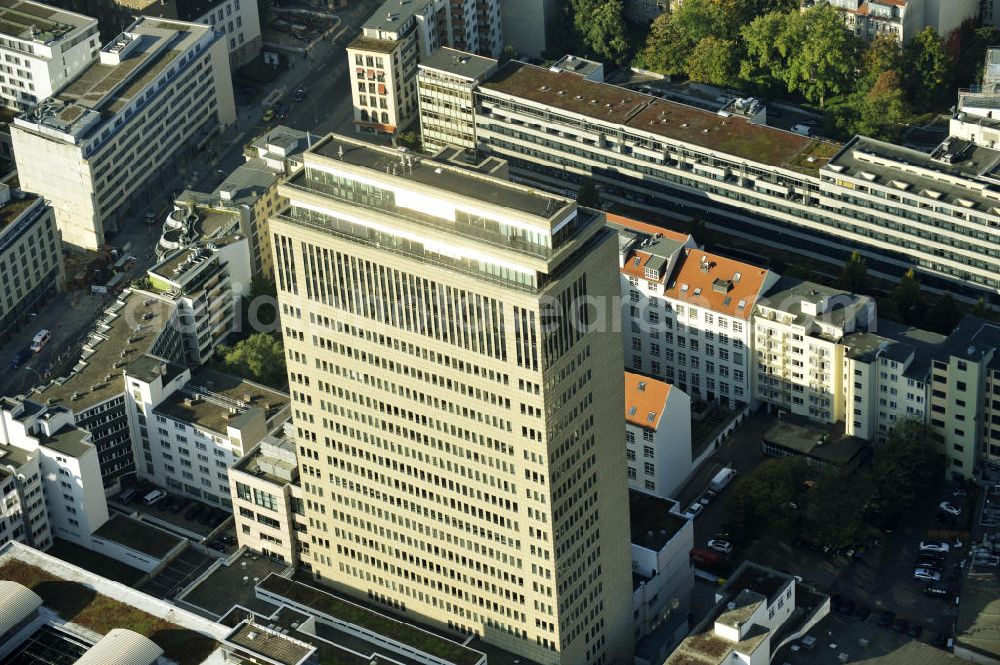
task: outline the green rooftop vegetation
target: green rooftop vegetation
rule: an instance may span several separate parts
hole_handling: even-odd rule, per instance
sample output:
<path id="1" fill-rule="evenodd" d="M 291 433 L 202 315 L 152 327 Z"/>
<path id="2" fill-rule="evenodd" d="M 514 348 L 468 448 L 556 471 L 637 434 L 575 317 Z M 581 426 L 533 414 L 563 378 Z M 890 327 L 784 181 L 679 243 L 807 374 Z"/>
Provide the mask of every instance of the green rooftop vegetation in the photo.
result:
<path id="1" fill-rule="evenodd" d="M 2 229 L 14 221 L 37 200 L 37 196 L 26 194 L 20 199 L 11 198 L 9 202 L 0 207 L 0 229 Z"/>
<path id="2" fill-rule="evenodd" d="M 459 665 L 476 665 L 483 658 L 483 654 L 452 641 L 370 610 L 304 584 L 272 574 L 258 585 L 265 590 L 294 602 L 345 622 L 353 624 Z"/>
<path id="3" fill-rule="evenodd" d="M 83 584 L 59 578 L 37 567 L 18 561 L 9 561 L 0 567 L 0 579 L 17 582 L 31 589 L 40 596 L 45 606 L 54 611 L 63 619 L 82 626 L 102 635 L 115 628 L 126 628 L 147 637 L 163 649 L 166 657 L 182 665 L 199 665 L 219 646 L 212 637 L 182 627 L 98 593 L 93 589 Z"/>

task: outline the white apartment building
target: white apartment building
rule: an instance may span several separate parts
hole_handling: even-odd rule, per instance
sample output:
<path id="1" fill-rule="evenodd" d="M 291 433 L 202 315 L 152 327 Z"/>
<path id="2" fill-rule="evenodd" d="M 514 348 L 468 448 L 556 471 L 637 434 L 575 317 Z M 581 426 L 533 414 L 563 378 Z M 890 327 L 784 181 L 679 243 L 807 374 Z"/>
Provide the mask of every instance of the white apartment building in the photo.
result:
<path id="1" fill-rule="evenodd" d="M 236 533 L 239 545 L 290 564 L 309 567 L 310 542 L 303 504 L 303 493 L 299 478 L 298 463 L 294 440 L 288 434 L 294 430 L 289 423 L 280 436 L 265 436 L 259 445 L 244 456 L 229 470 L 231 497 Z"/>
<path id="2" fill-rule="evenodd" d="M 92 444 L 89 432 L 74 425 L 72 412 L 61 406 L 46 406 L 32 401 L 1 398 L 0 403 L 0 443 L 17 458 L 23 459 L 22 469 L 40 476 L 46 521 L 39 516 L 33 475 L 26 475 L 19 491 L 28 492 L 20 502 L 28 507 L 28 528 L 22 540 L 40 549 L 46 549 L 54 538 L 61 538 L 85 546 L 90 544 L 91 534 L 109 519 L 101 479 L 101 471 L 96 448 Z"/>
<path id="3" fill-rule="evenodd" d="M 240 378 L 207 369 L 192 374 L 190 370 L 148 356 L 130 364 L 125 373 L 125 382 L 128 388 L 127 405 L 132 431 L 137 432 L 136 466 L 142 476 L 175 492 L 200 499 L 231 510 L 228 469 L 289 418 L 288 395 Z"/>
<path id="4" fill-rule="evenodd" d="M 716 605 L 672 654 L 667 659 L 664 665 L 687 665 L 694 662 L 715 665 L 738 663 L 745 665 L 768 665 L 779 646 L 799 637 L 809 628 L 829 613 L 829 598 L 800 588 L 791 575 L 745 561 L 716 593 Z M 804 605 L 797 596 L 803 594 L 810 605 Z M 782 639 L 780 643 L 772 642 L 779 634 Z M 793 614 L 795 609 L 801 609 L 800 617 Z"/>
<path id="5" fill-rule="evenodd" d="M 663 498 L 671 497 L 683 486 L 692 469 L 691 424 L 690 398 L 681 390 L 667 383 L 625 371 L 625 432 L 629 487 Z"/>
<path id="6" fill-rule="evenodd" d="M 99 52 L 99 60 L 82 72 L 72 83 L 37 108 L 16 118 L 10 127 L 21 188 L 38 193 L 52 204 L 63 242 L 94 250 L 103 244 L 106 231 L 115 230 L 145 191 L 188 150 L 202 146 L 214 132 L 236 120 L 229 63 L 224 38 L 211 27 L 142 16 Z"/>
<path id="7" fill-rule="evenodd" d="M 868 324 L 876 319 L 873 299 L 794 278 L 783 277 L 755 304 L 753 350 L 755 366 L 754 397 L 768 404 L 770 408 L 788 411 L 819 422 L 834 423 L 844 420 L 844 360 L 845 356 L 844 337 L 851 333 L 867 330 Z"/>
<path id="8" fill-rule="evenodd" d="M 21 446 L 0 443 L 0 529 L 0 544 L 12 541 L 23 542 L 39 549 L 46 549 L 52 542 L 51 529 L 41 481 L 40 456 Z M 5 412 L 13 411 L 17 406 L 14 401 L 3 398 L 0 408 Z M 4 441 L 14 438 L 5 432 L 0 438 Z"/>
<path id="9" fill-rule="evenodd" d="M 932 27 L 943 37 L 947 37 L 965 21 L 979 17 L 981 6 L 980 0 L 960 0 L 956 2 L 943 2 L 939 0 L 829 0 L 830 4 L 843 14 L 845 25 L 860 39 L 870 41 L 882 34 L 891 35 L 903 44 L 927 27 Z M 814 5 L 816 0 L 807 0 L 802 6 L 803 10 Z"/>
<path id="10" fill-rule="evenodd" d="M 0 291 L 0 343 L 4 342 L 26 325 L 34 313 L 63 288 L 65 277 L 62 250 L 53 210 L 40 197 L 11 189 L 6 183 L 0 183 L 0 283 L 3 287 Z"/>
<path id="11" fill-rule="evenodd" d="M 450 144 L 472 152 L 476 149 L 474 117 L 474 89 L 497 69 L 497 60 L 442 47 L 427 58 L 422 59 L 418 67 L 417 88 L 422 147 L 426 150 L 438 150 Z"/>
<path id="12" fill-rule="evenodd" d="M 778 279 L 777 275 L 767 270 L 698 249 L 690 237 L 622 218 L 610 217 L 619 229 L 623 312 L 623 338 L 627 368 L 662 379 L 686 392 L 694 399 L 703 399 L 738 408 L 752 401 L 752 326 L 750 322 L 755 303 Z"/>
<path id="13" fill-rule="evenodd" d="M 126 369 L 127 407 L 132 431 L 136 433 L 136 462 L 140 475 L 177 493 L 191 496 L 231 510 L 229 469 L 267 435 L 280 427 L 289 418 L 289 399 L 288 395 L 236 377 L 207 369 L 192 374 L 190 370 L 147 355 L 133 363 Z"/>
<path id="14" fill-rule="evenodd" d="M 229 52 L 231 69 L 235 69 L 251 61 L 259 54 L 262 44 L 262 35 L 257 0 L 115 0 L 116 3 L 137 11 L 144 16 L 187 22 L 204 24 L 224 33 Z"/>
<path id="15" fill-rule="evenodd" d="M 694 530 L 692 521 L 678 514 L 676 502 L 665 500 L 643 492 L 632 490 L 629 495 L 633 584 L 633 598 L 634 638 L 636 642 L 635 665 L 660 665 L 680 640 L 687 635 L 689 627 L 688 615 L 691 607 L 691 595 L 694 585 L 694 568 L 689 554 L 694 545 Z"/>
<path id="16" fill-rule="evenodd" d="M 60 9 L 48 4 L 26 0 L 1 0 L 0 5 L 0 98 L 2 104 L 13 109 L 28 108 L 53 95 L 75 78 L 96 59 L 100 48 L 98 23 L 97 19 Z"/>

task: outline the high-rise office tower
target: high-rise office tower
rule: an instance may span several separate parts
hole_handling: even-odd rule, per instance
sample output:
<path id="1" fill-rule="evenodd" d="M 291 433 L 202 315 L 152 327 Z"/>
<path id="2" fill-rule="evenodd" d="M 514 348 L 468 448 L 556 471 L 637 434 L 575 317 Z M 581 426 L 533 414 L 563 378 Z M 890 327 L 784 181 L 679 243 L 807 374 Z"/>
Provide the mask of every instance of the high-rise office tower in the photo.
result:
<path id="1" fill-rule="evenodd" d="M 618 290 L 617 235 L 605 227 L 603 214 L 502 179 L 507 165 L 498 159 L 464 169 L 440 156 L 433 160 L 332 135 L 303 154 L 304 168 L 279 187 L 291 207 L 271 220 L 275 272 L 287 353 L 295 432 L 310 544 L 308 561 L 317 579 L 446 629 L 471 634 L 542 664 L 631 663 L 632 633 L 627 484 L 623 438 L 622 348 L 615 323 Z"/>

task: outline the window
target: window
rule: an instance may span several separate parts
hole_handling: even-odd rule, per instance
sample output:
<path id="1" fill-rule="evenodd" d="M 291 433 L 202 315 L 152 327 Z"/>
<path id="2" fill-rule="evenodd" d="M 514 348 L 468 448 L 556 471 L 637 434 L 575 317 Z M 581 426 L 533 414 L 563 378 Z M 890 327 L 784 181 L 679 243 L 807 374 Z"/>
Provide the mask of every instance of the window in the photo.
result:
<path id="1" fill-rule="evenodd" d="M 644 465 L 644 473 L 648 475 L 653 475 L 655 472 L 655 464 L 647 462 Z"/>
<path id="2" fill-rule="evenodd" d="M 648 459 L 654 458 L 655 451 L 653 447 L 649 446 L 644 446 L 644 457 Z"/>
<path id="3" fill-rule="evenodd" d="M 630 461 L 635 461 L 636 457 L 636 454 L 635 450 L 631 449 L 627 449 L 626 452 L 627 459 Z"/>

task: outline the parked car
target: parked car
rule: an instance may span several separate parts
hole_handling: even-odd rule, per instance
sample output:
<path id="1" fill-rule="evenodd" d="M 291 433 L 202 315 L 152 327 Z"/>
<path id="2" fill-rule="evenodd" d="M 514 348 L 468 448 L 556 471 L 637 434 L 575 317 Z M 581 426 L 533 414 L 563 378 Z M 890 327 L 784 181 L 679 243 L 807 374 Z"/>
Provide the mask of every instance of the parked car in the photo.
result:
<path id="1" fill-rule="evenodd" d="M 51 338 L 51 332 L 46 329 L 41 329 L 34 337 L 30 348 L 32 352 L 37 353 L 41 351 L 47 344 Z"/>
<path id="2" fill-rule="evenodd" d="M 286 103 L 282 103 L 276 108 L 275 115 L 277 120 L 282 121 L 286 119 L 287 115 L 288 108 Z"/>
<path id="3" fill-rule="evenodd" d="M 723 554 L 729 554 L 734 550 L 732 545 L 729 541 L 712 539 L 707 542 L 707 546 L 708 548 Z"/>
<path id="4" fill-rule="evenodd" d="M 210 524 L 214 518 L 215 512 L 211 510 L 206 510 L 197 519 L 198 523 L 206 526 Z"/>
<path id="5" fill-rule="evenodd" d="M 716 494 L 710 490 L 707 490 L 698 501 L 701 505 L 705 506 L 709 505 Z"/>
<path id="6" fill-rule="evenodd" d="M 943 501 L 938 506 L 941 511 L 945 513 L 956 517 L 961 515 L 962 511 L 961 507 L 956 506 L 951 503 L 947 501 Z"/>
<path id="7" fill-rule="evenodd" d="M 967 496 L 967 490 L 963 487 L 956 487 L 953 492 L 953 497 L 963 497 Z"/>
<path id="8" fill-rule="evenodd" d="M 210 520 L 210 524 L 213 528 L 219 526 L 228 519 L 229 515 L 224 512 L 215 512 Z"/>
<path id="9" fill-rule="evenodd" d="M 190 504 L 190 500 L 181 498 L 179 498 L 173 502 L 169 509 L 171 513 L 177 514 L 184 510 Z"/>
<path id="10" fill-rule="evenodd" d="M 197 503 L 187 511 L 184 516 L 186 520 L 196 520 L 202 513 L 206 507 L 203 503 Z"/>
<path id="11" fill-rule="evenodd" d="M 275 112 L 273 108 L 269 107 L 262 112 L 261 121 L 265 123 L 270 122 L 274 117 Z"/>
<path id="12" fill-rule="evenodd" d="M 940 573 L 926 568 L 916 568 L 914 571 L 914 579 L 937 582 L 941 579 Z"/>
<path id="13" fill-rule="evenodd" d="M 687 510 L 684 514 L 684 518 L 685 517 L 692 519 L 696 518 L 705 507 L 696 501 L 689 506 Z"/>
<path id="14" fill-rule="evenodd" d="M 167 496 L 167 494 L 164 490 L 156 489 L 146 494 L 142 499 L 142 503 L 147 506 L 152 506 Z"/>
<path id="15" fill-rule="evenodd" d="M 936 572 L 942 572 L 944 566 L 941 562 L 937 560 L 921 558 L 915 563 L 915 568 L 921 568 L 935 571 Z"/>
<path id="16" fill-rule="evenodd" d="M 947 598 L 950 594 L 949 589 L 944 586 L 933 584 L 928 584 L 924 589 L 924 594 L 931 597 L 942 598 Z"/>
<path id="17" fill-rule="evenodd" d="M 8 367 L 12 370 L 17 369 L 24 365 L 32 356 L 32 351 L 28 348 L 24 348 L 17 352 L 12 358 Z"/>
<path id="18" fill-rule="evenodd" d="M 710 484 L 710 489 L 715 492 L 719 492 L 723 489 L 736 477 L 737 473 L 734 469 L 727 467 L 718 472 L 713 478 Z"/>
<path id="19" fill-rule="evenodd" d="M 206 547 L 223 553 L 227 551 L 230 546 L 226 543 L 219 540 L 213 540 L 206 542 Z"/>
<path id="20" fill-rule="evenodd" d="M 948 543 L 940 541 L 929 541 L 919 543 L 919 550 L 922 552 L 935 552 L 946 553 L 950 551 L 950 546 Z"/>
<path id="21" fill-rule="evenodd" d="M 295 90 L 293 95 L 293 99 L 295 102 L 299 102 L 303 100 L 307 96 L 308 92 L 307 88 L 303 86 Z"/>

